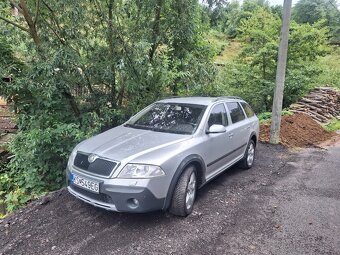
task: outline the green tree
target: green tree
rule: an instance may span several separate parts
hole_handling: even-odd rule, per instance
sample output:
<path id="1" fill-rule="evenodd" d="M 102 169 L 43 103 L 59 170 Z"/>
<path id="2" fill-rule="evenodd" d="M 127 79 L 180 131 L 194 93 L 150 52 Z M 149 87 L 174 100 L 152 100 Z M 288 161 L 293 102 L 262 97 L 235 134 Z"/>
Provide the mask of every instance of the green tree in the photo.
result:
<path id="1" fill-rule="evenodd" d="M 272 104 L 272 99 L 275 82 L 275 78 L 280 30 L 281 19 L 265 8 L 258 8 L 249 18 L 241 21 L 239 31 L 242 36 L 243 47 L 238 59 L 233 62 L 228 64 L 218 77 L 217 86 L 227 93 L 238 95 L 249 101 L 258 112 L 269 111 Z M 284 100 L 284 108 L 294 102 L 310 88 L 316 85 L 317 76 L 322 72 L 318 63 L 318 58 L 325 55 L 328 51 L 327 40 L 328 29 L 320 22 L 311 25 L 307 24 L 300 25 L 296 23 L 292 23 L 289 39 L 289 44 L 287 70 Z"/>
<path id="2" fill-rule="evenodd" d="M 1 1 L 0 6 L 0 26 L 2 30 L 1 38 L 8 37 L 12 47 L 0 45 L 2 51 L 13 51 L 8 53 L 17 56 L 24 66 L 19 72 L 10 71 L 10 64 L 6 64 L 6 73 L 12 75 L 12 83 L 0 83 L 0 95 L 13 99 L 18 112 L 19 133 L 11 145 L 11 149 L 16 155 L 9 165 L 10 172 L 5 179 L 9 176 L 14 184 L 8 188 L 8 201 L 19 201 L 16 196 L 35 196 L 58 187 L 63 183 L 63 175 L 68 153 L 77 142 L 104 129 L 120 124 L 129 116 L 157 99 L 170 94 L 187 94 L 196 87 L 203 87 L 210 82 L 214 74 L 211 49 L 203 36 L 205 25 L 201 23 L 198 0 L 164 0 L 137 1 L 128 0 L 84 1 L 57 0 L 52 3 L 45 0 L 19 0 L 15 1 Z"/>
<path id="3" fill-rule="evenodd" d="M 293 9 L 292 16 L 295 21 L 299 23 L 306 23 L 313 24 L 323 19 L 327 22 L 324 24 L 329 27 L 330 31 L 331 43 L 340 43 L 340 11 L 337 5 L 337 0 L 299 0 Z"/>
<path id="4" fill-rule="evenodd" d="M 278 49 L 278 36 L 280 29 L 280 25 L 281 23 L 279 17 L 272 14 L 264 8 L 258 8 L 256 12 L 254 12 L 250 18 L 242 21 L 239 30 L 242 35 L 244 46 L 240 56 L 244 63 L 248 64 L 256 74 L 258 85 L 253 88 L 258 91 L 257 92 L 263 96 L 261 102 L 265 109 L 269 109 L 271 104 L 271 95 L 274 85 L 277 53 Z"/>

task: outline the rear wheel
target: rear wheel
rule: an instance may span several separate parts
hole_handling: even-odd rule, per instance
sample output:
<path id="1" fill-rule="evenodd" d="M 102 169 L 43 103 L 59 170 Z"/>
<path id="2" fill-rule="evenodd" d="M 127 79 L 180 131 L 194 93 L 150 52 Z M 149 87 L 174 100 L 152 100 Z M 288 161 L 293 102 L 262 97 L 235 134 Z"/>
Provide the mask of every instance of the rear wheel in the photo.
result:
<path id="1" fill-rule="evenodd" d="M 194 203 L 196 197 L 197 185 L 197 179 L 196 170 L 194 166 L 188 166 L 184 171 L 180 177 L 175 188 L 170 207 L 170 212 L 175 215 L 184 217 L 188 215 L 192 212 Z"/>
<path id="2" fill-rule="evenodd" d="M 253 165 L 255 158 L 255 142 L 251 139 L 249 142 L 244 156 L 240 163 L 241 163 L 241 167 L 244 169 L 250 169 Z"/>

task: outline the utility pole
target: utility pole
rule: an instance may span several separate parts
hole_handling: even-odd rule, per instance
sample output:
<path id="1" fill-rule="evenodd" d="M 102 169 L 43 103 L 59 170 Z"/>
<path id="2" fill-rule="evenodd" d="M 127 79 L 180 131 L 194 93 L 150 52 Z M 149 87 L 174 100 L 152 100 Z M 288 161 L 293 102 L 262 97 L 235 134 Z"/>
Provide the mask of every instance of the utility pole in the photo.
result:
<path id="1" fill-rule="evenodd" d="M 278 144 L 280 139 L 280 131 L 281 117 L 283 97 L 284 87 L 286 69 L 288 46 L 288 40 L 290 23 L 291 11 L 292 0 L 284 0 L 283 7 L 283 14 L 281 31 L 279 51 L 278 58 L 277 70 L 276 75 L 276 86 L 274 94 L 273 104 L 272 109 L 272 120 L 270 132 L 270 144 Z"/>

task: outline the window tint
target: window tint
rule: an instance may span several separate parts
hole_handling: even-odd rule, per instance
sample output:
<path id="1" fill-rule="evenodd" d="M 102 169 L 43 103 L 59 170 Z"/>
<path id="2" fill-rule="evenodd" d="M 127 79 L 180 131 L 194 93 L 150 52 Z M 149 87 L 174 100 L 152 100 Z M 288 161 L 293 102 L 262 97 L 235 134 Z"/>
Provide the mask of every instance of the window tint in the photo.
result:
<path id="1" fill-rule="evenodd" d="M 216 106 L 215 106 L 211 112 L 210 115 L 208 122 L 208 128 L 215 124 L 220 125 L 227 126 L 228 122 L 227 121 L 227 117 L 226 110 L 224 106 L 224 104 L 220 104 Z"/>
<path id="2" fill-rule="evenodd" d="M 233 123 L 235 123 L 241 121 L 245 119 L 245 115 L 244 115 L 243 111 L 240 106 L 237 102 L 231 102 L 226 104 L 230 112 L 230 115 Z"/>
<path id="3" fill-rule="evenodd" d="M 249 117 L 249 118 L 255 115 L 254 112 L 250 106 L 246 103 L 245 102 L 241 102 L 241 104 L 243 108 L 246 113 L 247 117 Z"/>

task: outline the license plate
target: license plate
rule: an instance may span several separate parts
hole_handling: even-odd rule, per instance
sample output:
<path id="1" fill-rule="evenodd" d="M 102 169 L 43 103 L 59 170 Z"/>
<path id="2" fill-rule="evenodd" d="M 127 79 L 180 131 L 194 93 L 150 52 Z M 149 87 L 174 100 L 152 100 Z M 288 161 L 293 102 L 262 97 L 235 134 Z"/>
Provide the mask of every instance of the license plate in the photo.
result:
<path id="1" fill-rule="evenodd" d="M 77 186 L 87 190 L 91 191 L 95 193 L 99 193 L 99 183 L 85 178 L 79 176 L 74 174 L 71 174 L 70 178 L 72 183 Z"/>

